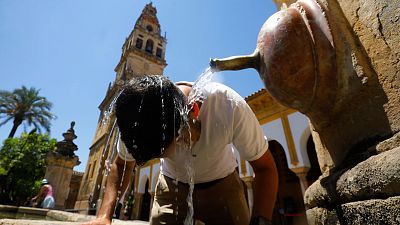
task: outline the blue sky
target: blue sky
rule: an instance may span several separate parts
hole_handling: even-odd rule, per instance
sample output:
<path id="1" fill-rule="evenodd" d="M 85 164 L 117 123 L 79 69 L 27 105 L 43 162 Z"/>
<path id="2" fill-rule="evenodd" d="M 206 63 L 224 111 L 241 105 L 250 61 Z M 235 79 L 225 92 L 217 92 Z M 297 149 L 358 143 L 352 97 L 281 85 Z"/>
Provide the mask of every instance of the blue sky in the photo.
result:
<path id="1" fill-rule="evenodd" d="M 71 120 L 76 122 L 75 131 L 78 137 L 74 142 L 80 147 L 75 153 L 82 163 L 73 169 L 84 172 L 89 152 L 89 148 L 93 140 L 99 115 L 98 106 L 103 99 L 109 83 L 115 80 L 114 68 L 119 61 L 124 40 L 130 33 L 144 6 L 151 1 L 134 0 L 84 0 L 0 0 L 0 90 L 12 90 L 23 85 L 40 89 L 40 94 L 54 104 L 52 111 L 58 118 L 52 122 L 51 136 L 59 141 L 63 139 L 62 134 L 69 128 Z M 277 10 L 273 1 L 213 0 L 188 0 L 184 1 L 170 0 L 157 0 L 152 2 L 158 11 L 157 15 L 161 25 L 162 33 L 166 32 L 167 39 L 166 58 L 168 65 L 163 73 L 174 81 L 184 80 L 193 81 L 208 67 L 209 58 L 233 56 L 252 53 L 255 47 L 258 33 L 264 21 Z M 261 89 L 263 85 L 256 71 L 251 69 L 240 71 L 219 73 L 221 81 L 234 89 L 241 95 L 245 97 Z M 11 129 L 12 122 L 0 127 L 0 142 L 7 137 Z M 21 126 L 17 131 L 17 136 L 25 129 Z"/>

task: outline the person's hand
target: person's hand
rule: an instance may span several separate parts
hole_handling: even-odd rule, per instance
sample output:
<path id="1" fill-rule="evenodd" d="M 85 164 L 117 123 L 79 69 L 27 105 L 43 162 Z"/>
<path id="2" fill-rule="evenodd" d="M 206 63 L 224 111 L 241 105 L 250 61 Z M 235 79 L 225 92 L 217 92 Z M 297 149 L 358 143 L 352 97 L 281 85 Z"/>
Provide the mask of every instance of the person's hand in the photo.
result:
<path id="1" fill-rule="evenodd" d="M 80 224 L 83 225 L 111 225 L 111 220 L 106 218 L 97 218 L 94 220 L 90 221 Z"/>

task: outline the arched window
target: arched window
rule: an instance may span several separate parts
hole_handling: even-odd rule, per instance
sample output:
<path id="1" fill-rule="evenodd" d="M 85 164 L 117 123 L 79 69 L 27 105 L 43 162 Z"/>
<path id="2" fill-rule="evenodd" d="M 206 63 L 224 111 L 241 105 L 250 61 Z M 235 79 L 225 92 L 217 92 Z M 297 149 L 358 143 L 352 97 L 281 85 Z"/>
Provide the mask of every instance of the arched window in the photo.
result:
<path id="1" fill-rule="evenodd" d="M 160 58 L 162 58 L 162 49 L 161 48 L 157 48 L 156 51 L 156 56 Z"/>
<path id="2" fill-rule="evenodd" d="M 141 49 L 143 44 L 143 40 L 139 38 L 137 38 L 136 41 L 135 47 L 139 49 Z"/>
<path id="3" fill-rule="evenodd" d="M 153 47 L 154 43 L 153 40 L 149 39 L 148 39 L 146 43 L 145 51 L 151 53 L 153 52 Z"/>

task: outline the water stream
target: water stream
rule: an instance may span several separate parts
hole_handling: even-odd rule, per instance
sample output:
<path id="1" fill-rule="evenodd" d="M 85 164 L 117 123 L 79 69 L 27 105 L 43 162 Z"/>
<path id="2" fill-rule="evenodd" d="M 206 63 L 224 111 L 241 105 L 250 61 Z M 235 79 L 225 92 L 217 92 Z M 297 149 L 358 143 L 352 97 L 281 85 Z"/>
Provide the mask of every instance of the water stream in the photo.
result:
<path id="1" fill-rule="evenodd" d="M 187 215 L 184 222 L 185 225 L 193 225 L 194 221 L 193 218 L 194 212 L 193 199 L 194 181 L 195 175 L 194 162 L 196 155 L 192 150 L 193 145 L 191 135 L 188 136 L 190 141 L 189 146 L 190 153 L 185 164 L 187 174 L 189 183 L 189 189 L 187 198 L 187 202 L 188 206 Z M 194 83 L 188 97 L 189 105 L 194 102 L 198 102 L 203 103 L 205 98 L 201 90 L 212 81 L 213 81 L 213 77 L 214 73 L 212 72 L 211 68 L 207 68 L 198 78 Z M 186 113 L 188 113 L 192 109 L 188 108 Z M 191 133 L 189 126 L 189 134 Z"/>
<path id="2" fill-rule="evenodd" d="M 188 98 L 189 102 L 189 103 L 194 102 L 194 101 L 203 103 L 204 99 L 204 97 L 201 90 L 208 84 L 214 80 L 214 77 L 215 73 L 213 72 L 212 71 L 210 67 L 209 67 L 200 75 L 194 83 L 192 87 L 192 91 L 190 93 Z"/>
<path id="3" fill-rule="evenodd" d="M 189 188 L 188 195 L 186 200 L 188 205 L 187 215 L 184 222 L 185 225 L 191 225 L 193 224 L 194 208 L 193 203 L 193 199 L 194 181 L 195 171 L 193 167 L 193 162 L 194 158 L 193 156 L 189 156 L 188 160 L 185 162 L 185 166 L 189 180 Z"/>

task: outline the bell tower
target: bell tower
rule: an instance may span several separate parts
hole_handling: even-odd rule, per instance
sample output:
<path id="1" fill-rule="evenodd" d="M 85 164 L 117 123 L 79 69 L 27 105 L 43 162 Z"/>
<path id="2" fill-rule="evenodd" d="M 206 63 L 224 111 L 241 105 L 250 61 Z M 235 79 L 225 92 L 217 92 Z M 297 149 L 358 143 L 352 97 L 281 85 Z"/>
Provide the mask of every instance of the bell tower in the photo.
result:
<path id="1" fill-rule="evenodd" d="M 123 84 L 134 76 L 147 75 L 163 75 L 164 68 L 168 65 L 165 60 L 165 54 L 167 41 L 166 36 L 162 36 L 159 22 L 156 15 L 157 9 L 150 3 L 145 6 L 135 24 L 134 28 L 124 42 L 120 59 L 115 69 L 116 74 L 115 81 L 110 83 L 106 91 L 106 94 L 99 106 L 100 114 L 93 143 L 90 147 L 90 151 L 87 164 L 81 184 L 78 197 L 74 208 L 82 213 L 95 214 L 96 208 L 100 206 L 104 191 L 108 173 L 107 169 L 116 156 L 115 142 L 118 137 L 118 130 L 114 113 L 112 109 L 117 95 L 121 89 Z"/>
<path id="2" fill-rule="evenodd" d="M 161 75 L 167 64 L 165 60 L 166 41 L 166 37 L 161 35 L 161 31 L 159 22 L 157 16 L 156 17 L 157 9 L 150 3 L 145 6 L 136 22 L 134 28 L 123 44 L 121 58 L 115 69 L 117 75 L 116 80 L 124 80 L 129 79 L 133 76 L 137 76 L 145 74 Z"/>

